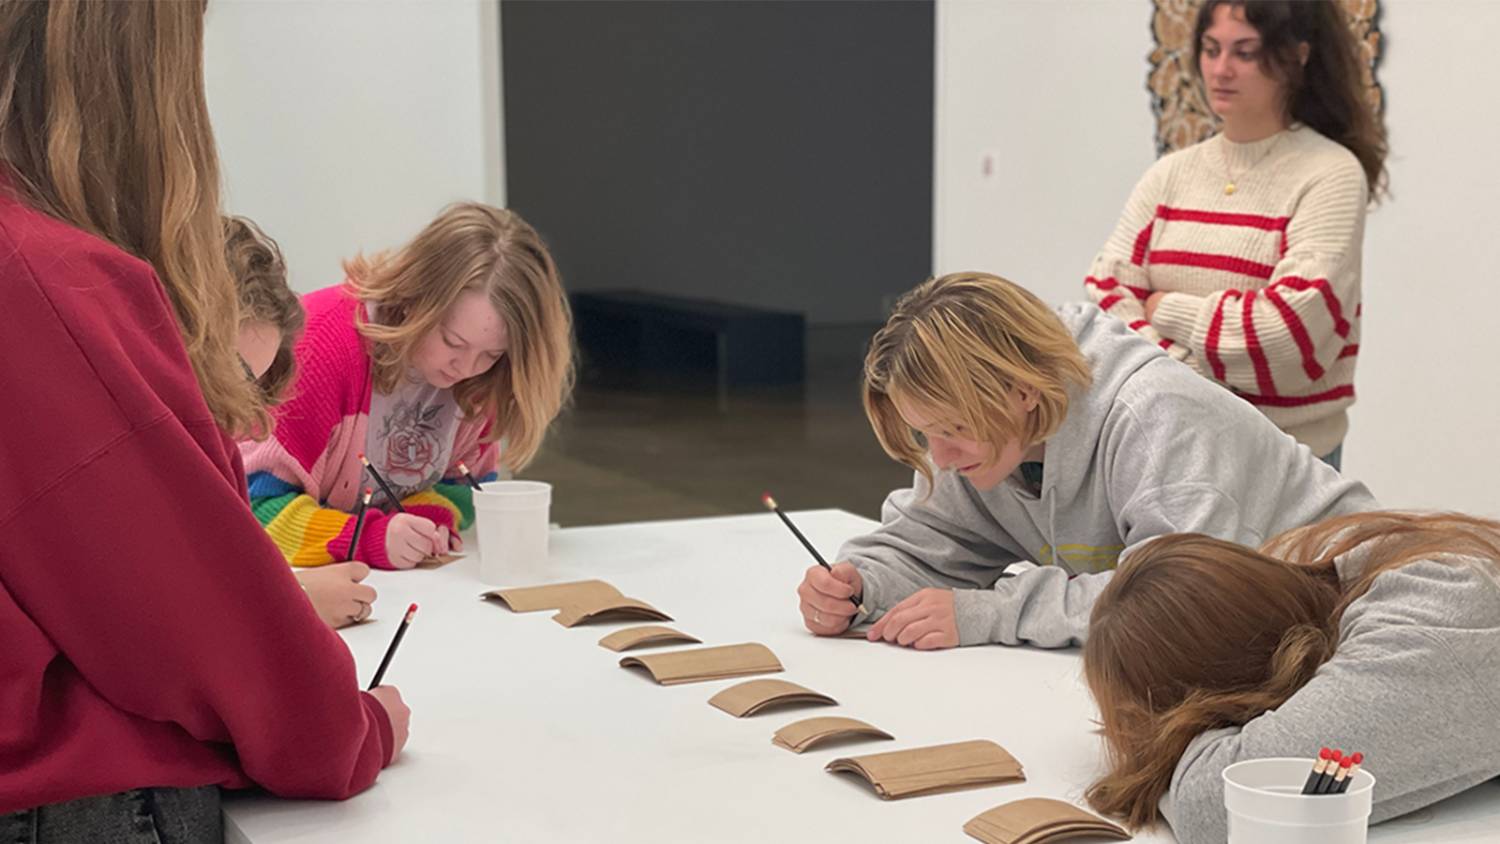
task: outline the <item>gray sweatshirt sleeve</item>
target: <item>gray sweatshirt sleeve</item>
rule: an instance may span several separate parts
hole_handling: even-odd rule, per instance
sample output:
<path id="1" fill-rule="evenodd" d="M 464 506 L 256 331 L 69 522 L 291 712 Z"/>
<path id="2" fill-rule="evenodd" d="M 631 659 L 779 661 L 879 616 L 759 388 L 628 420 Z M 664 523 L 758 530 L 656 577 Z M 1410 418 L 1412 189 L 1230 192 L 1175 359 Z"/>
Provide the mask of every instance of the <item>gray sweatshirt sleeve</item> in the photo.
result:
<path id="1" fill-rule="evenodd" d="M 1020 558 L 1010 547 L 1016 546 L 965 484 L 948 473 L 939 473 L 932 496 L 926 495 L 927 482 L 917 474 L 912 488 L 892 492 L 883 504 L 881 528 L 849 541 L 839 550 L 839 559 L 853 563 L 860 572 L 863 585 L 862 600 L 870 614 L 855 621 L 873 621 L 907 597 L 924 588 L 949 588 L 959 597 L 976 588 L 985 589 L 994 584 L 1004 568 Z M 956 598 L 961 645 L 983 643 L 990 639 L 973 637 L 980 627 L 964 617 L 962 603 Z"/>
<path id="2" fill-rule="evenodd" d="M 1365 766 L 1376 778 L 1372 823 L 1419 809 L 1500 774 L 1500 732 L 1493 727 L 1500 691 L 1500 588 L 1471 563 L 1420 562 L 1379 576 L 1369 593 L 1351 605 L 1344 618 L 1339 649 L 1310 682 L 1279 707 L 1241 726 L 1205 732 L 1194 739 L 1178 762 L 1169 791 L 1159 806 L 1181 844 L 1224 841 L 1227 835 L 1221 771 L 1230 764 L 1245 759 L 1282 756 L 1311 757 L 1324 745 L 1365 754 Z"/>

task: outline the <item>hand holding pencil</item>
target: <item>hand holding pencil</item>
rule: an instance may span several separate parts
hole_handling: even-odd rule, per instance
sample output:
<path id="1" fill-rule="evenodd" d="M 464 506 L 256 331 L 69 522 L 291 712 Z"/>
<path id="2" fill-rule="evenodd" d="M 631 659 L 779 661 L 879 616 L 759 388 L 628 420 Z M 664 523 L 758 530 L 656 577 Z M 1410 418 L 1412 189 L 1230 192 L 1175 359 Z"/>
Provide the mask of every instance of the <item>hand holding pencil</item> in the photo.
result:
<path id="1" fill-rule="evenodd" d="M 862 593 L 862 579 L 854 566 L 846 561 L 832 567 L 778 506 L 774 498 L 767 492 L 762 495 L 762 503 L 778 516 L 818 564 L 808 569 L 798 590 L 805 624 L 811 632 L 821 635 L 835 635 L 848 629 L 856 613 L 869 613 L 859 599 Z"/>

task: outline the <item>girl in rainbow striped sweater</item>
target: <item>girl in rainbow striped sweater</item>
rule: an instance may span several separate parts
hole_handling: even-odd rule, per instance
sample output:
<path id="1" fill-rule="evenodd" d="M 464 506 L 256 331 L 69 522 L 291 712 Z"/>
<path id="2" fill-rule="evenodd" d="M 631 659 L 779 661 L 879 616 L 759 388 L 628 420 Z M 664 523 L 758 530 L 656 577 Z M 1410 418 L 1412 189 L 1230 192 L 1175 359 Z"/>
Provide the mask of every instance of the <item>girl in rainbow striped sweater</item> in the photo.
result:
<path id="1" fill-rule="evenodd" d="M 349 558 L 354 509 L 361 489 L 367 486 L 360 457 L 366 455 L 400 500 L 400 509 L 378 488 L 352 556 L 380 569 L 411 568 L 426 557 L 459 548 L 458 532 L 473 520 L 471 495 L 458 467 L 462 462 L 481 480 L 494 477 L 498 465 L 517 470 L 529 462 L 570 391 L 573 379 L 570 311 L 554 261 L 534 229 L 513 212 L 474 203 L 451 205 L 400 251 L 345 261 L 346 283 L 305 295 L 306 329 L 295 350 L 298 378 L 291 397 L 276 409 L 273 436 L 241 445 L 255 514 L 294 566 L 317 566 Z"/>

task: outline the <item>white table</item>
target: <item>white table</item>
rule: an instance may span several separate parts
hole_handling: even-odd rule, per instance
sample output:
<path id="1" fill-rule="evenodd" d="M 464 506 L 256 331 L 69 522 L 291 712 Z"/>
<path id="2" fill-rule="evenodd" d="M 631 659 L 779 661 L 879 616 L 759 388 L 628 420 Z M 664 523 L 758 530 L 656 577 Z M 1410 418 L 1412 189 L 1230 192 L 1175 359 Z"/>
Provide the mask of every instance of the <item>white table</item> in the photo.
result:
<path id="1" fill-rule="evenodd" d="M 627 670 L 597 640 L 623 623 L 562 629 L 547 611 L 520 615 L 479 598 L 475 555 L 436 571 L 372 574 L 380 594 L 376 621 L 344 633 L 367 683 L 407 603 L 417 600 L 422 607 L 387 675 L 414 709 L 411 739 L 402 757 L 365 793 L 341 803 L 236 796 L 225 800 L 228 842 L 413 841 L 601 842 L 970 841 L 961 826 L 980 811 L 1026 796 L 1048 796 L 1077 802 L 1101 763 L 1093 708 L 1081 679 L 1078 652 L 979 647 L 927 653 L 855 640 L 817 639 L 801 628 L 793 592 L 809 560 L 771 513 L 758 515 L 559 530 L 551 535 L 551 582 L 598 577 L 674 616 L 674 626 L 713 645 L 757 641 L 771 647 L 787 670 L 777 676 L 834 696 L 841 706 L 777 710 L 738 720 L 708 705 L 707 698 L 739 680 L 660 687 L 638 669 Z M 832 758 L 977 738 L 992 738 L 1025 766 L 1025 783 L 883 802 L 861 780 L 822 771 Z M 1405 820 L 1372 828 L 1371 842 L 1500 841 L 1500 788 L 1491 783 Z M 897 738 L 793 754 L 770 744 L 771 733 L 789 722 L 817 715 L 848 715 L 881 727 Z M 874 523 L 839 511 L 814 511 L 793 518 L 826 555 Z M 1135 837 L 1142 844 L 1174 840 L 1164 828 Z"/>

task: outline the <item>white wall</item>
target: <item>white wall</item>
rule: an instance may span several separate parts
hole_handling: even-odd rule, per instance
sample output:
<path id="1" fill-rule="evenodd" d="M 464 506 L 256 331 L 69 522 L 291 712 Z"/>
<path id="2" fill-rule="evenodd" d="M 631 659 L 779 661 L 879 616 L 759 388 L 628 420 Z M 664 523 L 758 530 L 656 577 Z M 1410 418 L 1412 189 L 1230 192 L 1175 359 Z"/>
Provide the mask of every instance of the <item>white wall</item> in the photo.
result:
<path id="1" fill-rule="evenodd" d="M 1366 233 L 1363 334 L 1352 427 L 1343 458 L 1346 473 L 1364 479 L 1386 505 L 1459 509 L 1500 517 L 1500 331 L 1496 327 L 1493 247 L 1500 230 L 1493 163 L 1500 148 L 1500 115 L 1492 106 L 1500 72 L 1485 46 L 1488 34 L 1500 30 L 1500 5 L 1489 0 L 1385 0 L 1381 22 L 1388 48 L 1380 69 L 1393 152 L 1388 164 L 1395 197 L 1370 215 Z M 1154 157 L 1150 103 L 1145 87 L 1152 4 L 1141 0 L 938 0 L 934 239 L 934 270 L 984 269 L 1008 276 L 1053 301 L 1082 298 L 1081 279 L 1134 183 Z M 981 156 L 995 153 L 995 176 L 981 176 Z"/>
<path id="2" fill-rule="evenodd" d="M 499 22 L 494 0 L 298 0 L 216 0 L 208 5 L 205 56 L 209 105 L 221 154 L 228 210 L 253 217 L 284 248 L 293 286 L 304 292 L 340 281 L 340 258 L 395 246 L 412 237 L 445 203 L 466 198 L 504 204 L 500 125 Z"/>

